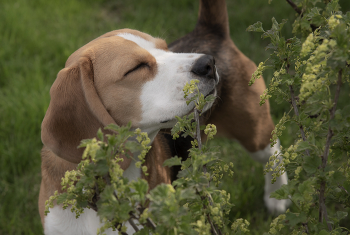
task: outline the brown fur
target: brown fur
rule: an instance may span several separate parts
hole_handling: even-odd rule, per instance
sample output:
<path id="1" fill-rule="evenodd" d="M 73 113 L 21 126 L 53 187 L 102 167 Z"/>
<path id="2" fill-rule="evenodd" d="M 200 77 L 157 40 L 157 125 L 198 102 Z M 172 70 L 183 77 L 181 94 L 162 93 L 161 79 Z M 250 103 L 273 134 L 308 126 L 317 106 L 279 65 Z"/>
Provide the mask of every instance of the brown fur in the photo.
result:
<path id="1" fill-rule="evenodd" d="M 210 123 L 217 125 L 218 136 L 222 136 L 237 139 L 249 152 L 255 152 L 263 149 L 269 144 L 272 130 L 275 128 L 270 115 L 270 107 L 268 102 L 261 106 L 259 104 L 260 96 L 266 88 L 263 79 L 258 79 L 253 86 L 247 86 L 252 74 L 256 69 L 256 65 L 241 52 L 238 49 L 230 38 L 227 10 L 225 0 L 201 0 L 200 4 L 199 17 L 195 28 L 192 32 L 170 44 L 169 49 L 175 52 L 192 52 L 208 54 L 214 56 L 220 78 L 220 82 L 217 88 L 219 97 L 216 103 L 208 113 L 204 121 Z"/>
<path id="2" fill-rule="evenodd" d="M 155 139 L 152 144 L 152 147 L 147 155 L 145 159 L 146 160 L 144 165 L 149 169 L 148 172 L 148 176 L 143 175 L 143 178 L 147 180 L 149 185 L 149 190 L 150 190 L 157 186 L 160 182 L 163 183 L 171 183 L 170 174 L 170 169 L 167 167 L 163 167 L 163 164 L 165 160 L 170 158 L 171 156 L 170 151 L 167 146 L 166 140 L 161 136 L 163 135 L 158 135 Z"/>

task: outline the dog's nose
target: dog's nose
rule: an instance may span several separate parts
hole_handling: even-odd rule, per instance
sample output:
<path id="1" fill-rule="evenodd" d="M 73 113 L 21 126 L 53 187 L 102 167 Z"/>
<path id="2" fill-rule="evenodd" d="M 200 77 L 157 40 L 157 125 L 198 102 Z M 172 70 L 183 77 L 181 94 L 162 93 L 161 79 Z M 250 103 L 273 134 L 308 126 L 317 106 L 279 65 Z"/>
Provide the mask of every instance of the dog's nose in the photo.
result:
<path id="1" fill-rule="evenodd" d="M 205 77 L 209 79 L 213 79 L 217 80 L 218 79 L 216 75 L 215 60 L 213 56 L 207 55 L 203 55 L 196 61 L 192 68 L 191 72 L 199 76 Z"/>

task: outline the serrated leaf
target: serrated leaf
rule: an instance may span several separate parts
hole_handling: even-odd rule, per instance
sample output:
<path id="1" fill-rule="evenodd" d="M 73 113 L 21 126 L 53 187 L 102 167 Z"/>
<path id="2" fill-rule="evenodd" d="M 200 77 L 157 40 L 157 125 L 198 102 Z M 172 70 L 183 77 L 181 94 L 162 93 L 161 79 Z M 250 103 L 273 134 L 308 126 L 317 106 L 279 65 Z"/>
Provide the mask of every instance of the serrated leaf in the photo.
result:
<path id="1" fill-rule="evenodd" d="M 317 234 L 320 235 L 327 235 L 331 234 L 327 231 L 323 229 L 324 230 L 322 230 Z"/>
<path id="2" fill-rule="evenodd" d="M 97 136 L 99 140 L 104 141 L 104 135 L 100 127 L 97 132 Z"/>
<path id="3" fill-rule="evenodd" d="M 106 175 L 109 171 L 109 166 L 107 164 L 107 160 L 105 159 L 100 159 L 97 163 L 94 168 L 95 172 L 97 175 L 102 176 Z"/>
<path id="4" fill-rule="evenodd" d="M 176 157 L 173 157 L 164 161 L 163 166 L 167 166 L 170 167 L 178 165 L 181 165 L 181 159 L 183 159 L 178 157 L 178 156 L 174 156 Z"/>
<path id="5" fill-rule="evenodd" d="M 311 174 L 315 173 L 318 168 L 321 164 L 321 159 L 319 157 L 315 156 L 305 156 L 304 159 L 303 169 L 308 173 Z"/>
<path id="6" fill-rule="evenodd" d="M 246 30 L 246 31 L 253 32 L 265 32 L 262 26 L 262 24 L 259 20 L 258 22 L 254 24 L 249 26 Z"/>
<path id="7" fill-rule="evenodd" d="M 336 214 L 337 219 L 340 221 L 342 219 L 346 218 L 348 216 L 348 212 L 341 211 L 337 211 Z"/>
<path id="8" fill-rule="evenodd" d="M 65 192 L 57 196 L 56 202 L 57 204 L 61 204 L 67 200 L 67 198 L 68 194 Z"/>
<path id="9" fill-rule="evenodd" d="M 114 124 L 110 124 L 106 126 L 105 129 L 113 130 L 114 131 L 119 132 L 120 128 L 118 125 Z"/>
<path id="10" fill-rule="evenodd" d="M 310 148 L 309 143 L 306 141 L 302 141 L 302 142 L 298 144 L 298 146 L 296 150 L 296 152 L 299 152 L 304 151 Z"/>
<path id="11" fill-rule="evenodd" d="M 272 193 L 271 192 L 270 198 L 273 198 L 281 200 L 282 199 L 289 199 L 289 192 L 288 185 L 285 184 L 283 185 L 278 189 Z"/>
<path id="12" fill-rule="evenodd" d="M 194 188 L 184 188 L 186 189 L 180 190 L 180 200 L 187 199 L 187 200 L 190 199 L 194 199 L 198 196 L 195 191 Z"/>
<path id="13" fill-rule="evenodd" d="M 214 102 L 216 98 L 214 95 L 210 95 L 206 97 L 205 100 L 207 102 Z"/>
<path id="14" fill-rule="evenodd" d="M 142 149 L 142 148 L 139 143 L 138 143 L 134 141 L 127 141 L 125 144 L 125 148 L 129 150 L 133 153 Z"/>
<path id="15" fill-rule="evenodd" d="M 345 180 L 346 180 L 346 176 L 341 172 L 337 171 L 335 171 L 331 177 L 331 179 L 334 185 L 342 185 Z"/>
<path id="16" fill-rule="evenodd" d="M 295 213 L 287 212 L 286 215 L 286 220 L 288 221 L 288 225 L 293 226 L 298 225 L 296 224 L 302 223 L 307 221 L 307 217 L 305 213 L 303 212 L 299 213 Z"/>
<path id="17" fill-rule="evenodd" d="M 135 194 L 136 193 L 139 195 L 140 199 L 140 200 L 144 201 L 145 195 L 147 194 L 148 190 L 148 184 L 146 180 L 142 179 L 138 179 L 137 181 L 133 181 L 131 184 L 132 188 L 136 189 L 135 190 Z"/>

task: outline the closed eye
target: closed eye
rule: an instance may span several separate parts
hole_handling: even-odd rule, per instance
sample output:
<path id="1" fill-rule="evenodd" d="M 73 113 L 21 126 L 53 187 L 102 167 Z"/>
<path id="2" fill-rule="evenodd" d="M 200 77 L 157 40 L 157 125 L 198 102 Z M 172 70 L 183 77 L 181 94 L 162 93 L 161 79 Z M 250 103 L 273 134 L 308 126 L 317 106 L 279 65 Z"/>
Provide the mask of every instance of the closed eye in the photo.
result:
<path id="1" fill-rule="evenodd" d="M 124 76 L 126 76 L 131 73 L 137 70 L 145 67 L 149 67 L 150 66 L 146 63 L 143 62 L 139 64 L 135 67 L 127 72 Z"/>

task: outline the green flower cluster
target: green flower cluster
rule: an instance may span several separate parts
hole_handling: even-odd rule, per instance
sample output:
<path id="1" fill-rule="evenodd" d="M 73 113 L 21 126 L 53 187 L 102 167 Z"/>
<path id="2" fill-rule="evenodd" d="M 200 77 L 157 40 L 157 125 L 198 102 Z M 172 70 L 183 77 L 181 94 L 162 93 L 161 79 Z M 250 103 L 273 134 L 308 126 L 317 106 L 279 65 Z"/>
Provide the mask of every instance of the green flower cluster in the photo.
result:
<path id="1" fill-rule="evenodd" d="M 248 27 L 248 31 L 263 32 L 262 37 L 272 40 L 266 49 L 272 51 L 270 57 L 260 66 L 252 77 L 253 82 L 256 78 L 256 74 L 261 74 L 264 69 L 274 69 L 274 75 L 269 86 L 261 97 L 261 105 L 269 98 L 275 98 L 278 103 L 283 103 L 292 107 L 280 120 L 272 133 L 271 146 L 273 146 L 285 130 L 295 134 L 292 145 L 281 149 L 280 153 L 276 152 L 266 165 L 265 172 L 272 172 L 273 177 L 272 182 L 286 171 L 290 179 L 288 185 L 284 185 L 270 196 L 277 199 L 288 199 L 292 201 L 294 206 L 288 211 L 275 219 L 271 224 L 269 234 L 338 234 L 347 233 L 345 228 L 339 226 L 339 221 L 347 217 L 346 207 L 350 205 L 349 157 L 350 153 L 350 105 L 338 102 L 341 90 L 348 90 L 350 73 L 349 65 L 350 55 L 350 13 L 341 12 L 338 0 L 326 1 L 322 3 L 318 0 L 295 0 L 295 9 L 302 13 L 294 20 L 293 29 L 294 37 L 285 39 L 281 30 L 285 22 L 278 24 L 276 20 L 272 18 L 272 29 L 264 30 L 260 22 Z"/>

